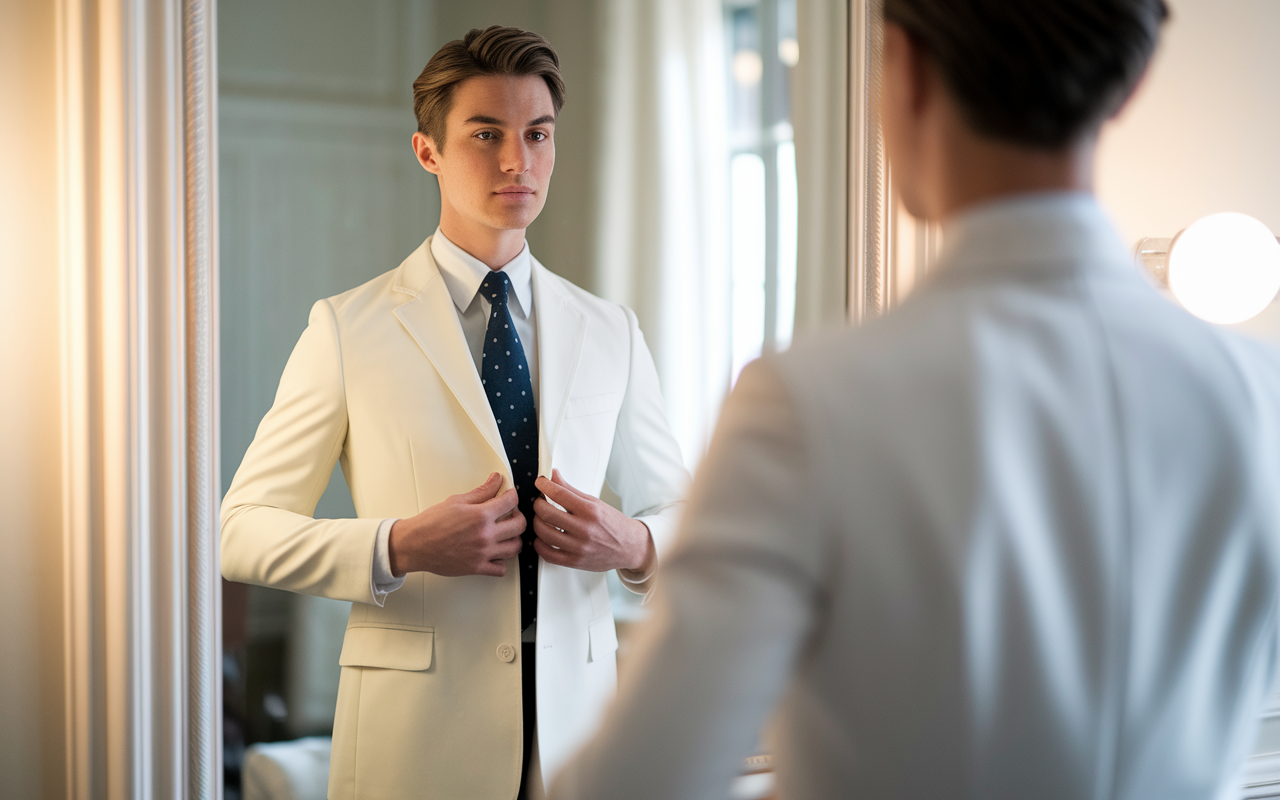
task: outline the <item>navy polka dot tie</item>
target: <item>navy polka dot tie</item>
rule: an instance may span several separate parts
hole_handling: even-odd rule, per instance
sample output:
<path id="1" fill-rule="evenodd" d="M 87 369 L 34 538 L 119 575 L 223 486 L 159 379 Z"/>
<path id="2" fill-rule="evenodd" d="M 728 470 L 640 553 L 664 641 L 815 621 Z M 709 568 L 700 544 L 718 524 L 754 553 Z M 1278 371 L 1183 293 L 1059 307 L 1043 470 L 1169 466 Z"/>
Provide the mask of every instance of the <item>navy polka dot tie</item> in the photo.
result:
<path id="1" fill-rule="evenodd" d="M 482 381 L 507 454 L 519 500 L 519 509 L 526 519 L 526 528 L 523 537 L 524 546 L 518 558 L 520 578 L 521 610 L 521 629 L 527 628 L 536 619 L 537 601 L 537 554 L 533 547 L 533 502 L 538 495 L 535 484 L 538 473 L 538 427 L 532 386 L 524 351 L 511 319 L 508 307 L 509 278 L 505 273 L 491 271 L 481 284 L 482 295 L 491 305 L 481 364 Z"/>

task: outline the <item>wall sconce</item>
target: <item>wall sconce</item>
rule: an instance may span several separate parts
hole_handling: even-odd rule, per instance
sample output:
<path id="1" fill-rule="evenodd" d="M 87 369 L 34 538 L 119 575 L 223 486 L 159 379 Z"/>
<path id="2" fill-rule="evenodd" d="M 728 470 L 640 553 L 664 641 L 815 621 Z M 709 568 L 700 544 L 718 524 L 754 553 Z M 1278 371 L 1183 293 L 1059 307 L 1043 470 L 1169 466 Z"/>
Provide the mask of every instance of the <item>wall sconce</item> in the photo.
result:
<path id="1" fill-rule="evenodd" d="M 1136 256 L 1158 281 L 1169 288 L 1180 303 L 1198 317 L 1217 324 L 1235 324 L 1254 317 L 1271 304 L 1280 288 L 1280 241 L 1262 222 L 1243 214 L 1225 211 L 1202 218 L 1172 238 L 1143 238 L 1137 245 Z"/>

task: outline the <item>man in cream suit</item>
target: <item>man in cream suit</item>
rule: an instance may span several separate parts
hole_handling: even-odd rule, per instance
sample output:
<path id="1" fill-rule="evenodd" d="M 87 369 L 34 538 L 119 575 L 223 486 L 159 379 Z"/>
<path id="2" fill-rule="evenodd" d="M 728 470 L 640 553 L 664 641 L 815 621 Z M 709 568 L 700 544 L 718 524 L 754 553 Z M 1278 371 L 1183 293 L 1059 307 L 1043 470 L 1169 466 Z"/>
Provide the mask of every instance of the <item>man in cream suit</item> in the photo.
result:
<path id="1" fill-rule="evenodd" d="M 530 255 L 524 232 L 543 207 L 554 161 L 554 127 L 564 94 L 555 53 L 542 36 L 494 26 L 444 46 L 414 83 L 419 128 L 412 145 L 422 167 L 438 176 L 442 203 L 439 229 L 397 268 L 349 292 L 318 302 L 282 376 L 279 391 L 226 495 L 222 512 L 222 569 L 227 578 L 353 602 L 342 652 L 329 788 L 329 798 L 505 798 L 542 796 L 542 775 L 553 773 L 592 728 L 614 691 L 616 638 L 604 572 L 614 568 L 634 591 L 646 593 L 687 477 L 666 421 L 653 362 L 631 311 L 594 297 L 550 273 Z M 321 521 L 310 516 L 338 460 L 350 487 L 359 519 Z M 606 478 L 622 500 L 622 512 L 597 499 Z"/>
<path id="2" fill-rule="evenodd" d="M 1098 128 L 1132 90 L 1150 57 L 1165 10 L 1161 0 L 885 0 L 883 128 L 896 188 L 914 215 L 943 222 L 945 252 L 936 272 L 893 314 L 747 368 L 734 392 L 692 492 L 681 532 L 660 569 L 653 621 L 643 630 L 605 727 L 553 787 L 556 798 L 720 798 L 770 710 L 780 796 L 788 798 L 923 798 L 1164 800 L 1240 796 L 1233 777 L 1251 745 L 1276 662 L 1280 529 L 1280 360 L 1272 350 L 1196 320 L 1152 290 L 1092 196 L 1093 147 Z"/>

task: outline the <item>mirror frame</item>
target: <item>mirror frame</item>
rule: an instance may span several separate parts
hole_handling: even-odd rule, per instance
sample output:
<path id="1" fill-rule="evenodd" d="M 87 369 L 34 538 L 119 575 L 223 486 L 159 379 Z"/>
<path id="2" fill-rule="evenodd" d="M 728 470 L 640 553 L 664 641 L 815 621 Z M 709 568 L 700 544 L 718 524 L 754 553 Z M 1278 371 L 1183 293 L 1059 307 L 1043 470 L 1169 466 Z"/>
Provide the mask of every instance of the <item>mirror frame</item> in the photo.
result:
<path id="1" fill-rule="evenodd" d="M 218 558 L 218 432 L 215 0 L 57 0 L 57 25 L 62 383 L 63 667 L 66 795 L 72 798 L 222 797 L 220 643 L 220 584 Z"/>
<path id="2" fill-rule="evenodd" d="M 847 185 L 848 199 L 848 287 L 847 308 L 850 321 L 856 324 L 887 311 L 891 304 L 892 264 L 891 249 L 894 206 L 890 191 L 888 166 L 884 153 L 878 112 L 883 31 L 883 14 L 880 0 L 851 0 L 849 8 L 848 119 L 849 140 Z"/>

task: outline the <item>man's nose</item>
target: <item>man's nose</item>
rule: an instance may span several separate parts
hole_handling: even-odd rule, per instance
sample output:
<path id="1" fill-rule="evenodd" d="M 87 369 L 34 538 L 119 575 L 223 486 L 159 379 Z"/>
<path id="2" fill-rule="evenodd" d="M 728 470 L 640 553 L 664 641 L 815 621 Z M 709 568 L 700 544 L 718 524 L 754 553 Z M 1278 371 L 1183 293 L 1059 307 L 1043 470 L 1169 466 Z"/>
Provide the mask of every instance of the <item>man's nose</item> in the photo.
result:
<path id="1" fill-rule="evenodd" d="M 527 145 L 522 139 L 516 140 L 509 139 L 504 144 L 502 152 L 502 168 L 506 173 L 521 174 L 528 171 L 530 164 L 529 149 Z"/>

